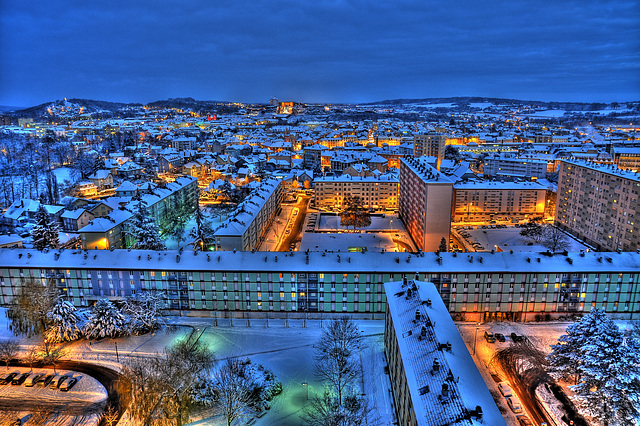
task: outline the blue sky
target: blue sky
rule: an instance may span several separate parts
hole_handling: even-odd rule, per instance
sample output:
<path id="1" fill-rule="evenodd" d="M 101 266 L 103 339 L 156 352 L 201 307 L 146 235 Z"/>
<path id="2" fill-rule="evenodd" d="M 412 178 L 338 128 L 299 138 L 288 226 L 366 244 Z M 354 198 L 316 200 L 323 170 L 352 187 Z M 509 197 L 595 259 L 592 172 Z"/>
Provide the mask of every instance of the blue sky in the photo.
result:
<path id="1" fill-rule="evenodd" d="M 637 0 L 605 1 L 466 1 L 309 1 L 305 0 L 239 1 L 17 1 L 0 0 L 0 105 L 27 106 L 56 99 L 77 97 L 129 102 L 145 102 L 173 97 L 267 103 L 270 97 L 307 102 L 365 102 L 385 99 L 460 96 L 481 96 L 560 101 L 640 101 L 640 4 Z"/>

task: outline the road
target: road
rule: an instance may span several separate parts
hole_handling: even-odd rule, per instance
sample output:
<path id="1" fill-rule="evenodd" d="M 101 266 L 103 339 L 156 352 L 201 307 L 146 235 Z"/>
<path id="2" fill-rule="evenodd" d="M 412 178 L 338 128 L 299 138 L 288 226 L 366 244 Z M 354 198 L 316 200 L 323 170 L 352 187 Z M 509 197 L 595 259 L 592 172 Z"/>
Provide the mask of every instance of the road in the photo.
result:
<path id="1" fill-rule="evenodd" d="M 298 214 L 295 219 L 289 235 L 282 239 L 279 246 L 277 251 L 289 251 L 290 244 L 301 238 L 300 236 L 308 208 L 308 204 L 310 197 L 309 195 L 300 195 L 295 205 L 299 210 Z M 284 228 L 282 232 L 286 232 Z"/>

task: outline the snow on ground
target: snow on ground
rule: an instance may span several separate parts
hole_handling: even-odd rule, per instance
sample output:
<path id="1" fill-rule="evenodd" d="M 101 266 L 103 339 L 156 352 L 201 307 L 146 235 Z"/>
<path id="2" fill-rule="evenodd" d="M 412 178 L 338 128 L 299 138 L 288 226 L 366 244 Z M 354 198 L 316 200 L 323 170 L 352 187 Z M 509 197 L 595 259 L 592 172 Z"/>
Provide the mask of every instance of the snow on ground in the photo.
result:
<path id="1" fill-rule="evenodd" d="M 32 370 L 33 374 L 57 374 L 57 376 L 67 375 L 79 379 L 75 386 L 67 392 L 63 392 L 58 389 L 53 389 L 39 385 L 27 387 L 23 384 L 18 386 L 10 385 L 0 385 L 0 424 L 10 424 L 9 422 L 19 418 L 23 420 L 36 416 L 35 412 L 48 409 L 52 411 L 61 410 L 61 415 L 52 414 L 47 423 L 59 426 L 68 425 L 88 426 L 98 424 L 98 418 L 96 414 L 88 413 L 104 406 L 107 396 L 106 389 L 96 379 L 83 373 L 57 369 L 55 373 L 52 369 L 37 368 Z M 19 372 L 20 374 L 31 371 L 28 367 L 2 367 L 2 374 L 10 372 Z"/>
<path id="2" fill-rule="evenodd" d="M 76 183 L 80 178 L 80 174 L 77 170 L 66 167 L 61 167 L 53 170 L 52 172 L 56 177 L 59 184 L 61 184 L 67 181 L 72 183 Z"/>
<path id="3" fill-rule="evenodd" d="M 533 113 L 522 114 L 525 116 L 534 117 L 548 117 L 552 118 L 561 117 L 567 112 L 564 110 L 545 110 L 541 111 L 537 111 Z"/>
<path id="4" fill-rule="evenodd" d="M 478 102 L 476 103 L 471 103 L 469 104 L 471 108 L 475 108 L 484 109 L 493 106 L 494 104 L 490 102 Z"/>
<path id="5" fill-rule="evenodd" d="M 540 244 L 529 245 L 530 240 L 526 237 L 520 235 L 521 228 L 510 227 L 497 229 L 478 229 L 478 227 L 474 227 L 475 229 L 466 231 L 471 235 L 467 240 L 471 242 L 476 241 L 482 245 L 486 251 L 498 247 L 505 251 L 513 250 L 515 252 L 543 252 L 548 250 Z M 586 250 L 588 247 L 569 236 L 570 247 L 567 251 L 572 252 L 578 252 L 581 250 Z"/>
<path id="6" fill-rule="evenodd" d="M 313 346 L 321 336 L 320 320 L 308 320 L 305 328 L 303 319 L 269 319 L 268 324 L 266 319 L 252 319 L 248 324 L 247 319 L 218 319 L 208 318 L 176 318 L 175 322 L 184 325 L 177 333 L 158 332 L 154 335 L 137 336 L 117 339 L 106 339 L 89 345 L 85 341 L 74 343 L 78 351 L 86 351 L 83 360 L 113 361 L 116 355 L 115 348 L 117 344 L 119 358 L 159 352 L 194 329 L 201 334 L 200 339 L 209 344 L 219 362 L 231 357 L 250 358 L 253 364 L 260 364 L 272 371 L 283 386 L 283 393 L 271 400 L 271 409 L 255 423 L 259 426 L 277 426 L 300 425 L 299 417 L 307 402 L 307 389 L 310 397 L 322 394 L 324 387 L 313 377 L 314 354 Z M 376 320 L 355 321 L 365 337 L 360 354 L 364 375 L 358 383 L 374 407 L 374 414 L 380 417 L 382 426 L 393 424 L 393 409 L 391 405 L 390 384 L 388 376 L 384 374 L 385 361 L 383 343 L 384 321 Z M 223 425 L 222 418 L 207 418 L 193 423 L 200 425 Z M 308 388 L 301 383 L 309 381 Z"/>
<path id="7" fill-rule="evenodd" d="M 402 223 L 398 218 L 397 215 L 390 215 L 389 214 L 382 216 L 371 216 L 371 225 L 364 228 L 357 228 L 366 231 L 373 231 L 394 230 L 403 231 L 404 227 Z M 353 230 L 353 227 L 340 226 L 341 217 L 338 215 L 320 213 L 320 218 L 318 230 L 321 231 L 336 231 Z"/>

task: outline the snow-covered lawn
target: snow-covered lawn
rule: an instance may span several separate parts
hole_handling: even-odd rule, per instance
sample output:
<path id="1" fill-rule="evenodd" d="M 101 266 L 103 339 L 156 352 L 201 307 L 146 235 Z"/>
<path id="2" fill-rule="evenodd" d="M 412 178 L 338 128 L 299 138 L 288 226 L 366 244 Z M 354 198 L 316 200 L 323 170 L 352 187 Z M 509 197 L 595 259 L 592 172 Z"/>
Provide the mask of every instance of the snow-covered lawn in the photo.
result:
<path id="1" fill-rule="evenodd" d="M 190 332 L 194 327 L 201 335 L 200 340 L 207 342 L 219 361 L 234 357 L 250 358 L 253 364 L 260 364 L 272 372 L 283 385 L 283 392 L 271 401 L 271 409 L 256 421 L 256 425 L 288 426 L 301 424 L 299 418 L 307 402 L 307 389 L 310 397 L 322 394 L 324 388 L 313 376 L 314 354 L 313 346 L 318 340 L 322 332 L 319 320 L 308 320 L 306 328 L 302 319 L 288 320 L 288 328 L 284 319 L 270 319 L 268 328 L 265 319 L 253 320 L 234 319 L 232 325 L 229 319 L 217 319 L 218 326 L 214 325 L 215 320 L 208 318 L 178 318 L 172 320 L 182 325 L 176 333 L 159 332 L 154 335 L 135 336 L 127 338 L 107 339 L 89 344 L 85 341 L 75 343 L 78 352 L 85 351 L 82 359 L 103 362 L 108 360 L 115 361 L 117 343 L 118 355 L 122 361 L 123 357 L 155 354 Z M 364 337 L 360 355 L 364 374 L 358 384 L 374 406 L 374 416 L 380 417 L 382 425 L 392 424 L 394 415 L 391 403 L 390 382 L 384 371 L 385 366 L 383 341 L 384 321 L 376 320 L 356 321 Z M 196 425 L 224 425 L 221 417 L 194 419 Z M 309 382 L 308 388 L 301 383 Z"/>
<path id="2" fill-rule="evenodd" d="M 474 227 L 475 229 L 465 231 L 470 234 L 470 238 L 466 240 L 470 242 L 476 241 L 482 245 L 486 250 L 490 250 L 497 246 L 505 251 L 513 250 L 515 252 L 543 252 L 548 250 L 540 244 L 529 245 L 529 239 L 520 235 L 521 228 L 510 227 L 497 229 L 478 229 L 478 227 Z M 569 252 L 578 252 L 588 247 L 569 236 L 568 240 L 570 244 Z"/>

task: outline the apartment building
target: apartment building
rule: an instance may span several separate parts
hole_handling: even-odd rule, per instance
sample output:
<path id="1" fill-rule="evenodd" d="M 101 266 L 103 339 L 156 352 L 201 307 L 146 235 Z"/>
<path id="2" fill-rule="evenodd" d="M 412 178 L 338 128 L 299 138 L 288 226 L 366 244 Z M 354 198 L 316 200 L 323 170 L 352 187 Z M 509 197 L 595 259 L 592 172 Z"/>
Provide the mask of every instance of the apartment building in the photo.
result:
<path id="1" fill-rule="evenodd" d="M 345 199 L 349 196 L 357 196 L 362 199 L 364 207 L 376 210 L 386 209 L 387 210 L 398 210 L 399 177 L 395 174 L 388 174 L 366 177 L 345 174 L 337 177 L 332 176 L 318 178 L 314 180 L 316 202 L 316 206 L 328 208 L 329 207 L 342 206 Z"/>
<path id="2" fill-rule="evenodd" d="M 282 202 L 284 196 L 281 181 L 274 179 L 269 179 L 262 182 L 236 209 L 214 232 L 215 244 L 215 249 L 224 251 L 233 250 L 240 250 L 247 251 L 256 249 L 275 216 Z"/>
<path id="3" fill-rule="evenodd" d="M 413 240 L 419 250 L 433 252 L 437 251 L 443 237 L 448 247 L 451 221 L 451 201 L 453 193 L 453 181 L 427 163 L 428 157 L 409 157 L 401 161 L 399 194 L 398 198 L 399 216 Z"/>
<path id="4" fill-rule="evenodd" d="M 392 394 L 399 424 L 411 426 L 456 424 L 470 426 L 475 424 L 506 425 L 470 354 L 433 283 L 404 280 L 384 284 L 387 302 L 385 318 L 384 350 L 389 370 Z"/>
<path id="5" fill-rule="evenodd" d="M 447 134 L 436 132 L 431 132 L 423 134 L 415 134 L 413 139 L 414 153 L 413 151 L 414 156 L 419 157 L 424 155 L 436 157 L 440 160 L 444 159 L 445 147 L 445 143 L 447 138 Z"/>
<path id="6" fill-rule="evenodd" d="M 479 181 L 470 181 L 454 183 L 453 208 L 453 222 L 485 222 L 493 220 L 509 220 L 516 219 L 523 220 L 533 217 L 543 217 L 546 205 L 546 188 L 536 182 L 501 182 Z"/>
<path id="7" fill-rule="evenodd" d="M 52 279 L 64 295 L 77 306 L 87 306 L 104 297 L 115 300 L 142 291 L 161 291 L 167 294 L 172 308 L 185 310 L 185 315 L 204 316 L 231 315 L 263 315 L 267 312 L 349 313 L 361 317 L 377 317 L 385 311 L 386 298 L 383 284 L 408 278 L 433 283 L 448 310 L 455 319 L 477 321 L 495 319 L 530 321 L 541 315 L 557 316 L 588 311 L 593 307 L 604 310 L 614 318 L 637 319 L 640 314 L 640 252 L 611 253 L 595 252 L 547 256 L 536 253 L 516 252 L 455 254 L 375 252 L 360 253 L 336 252 L 257 252 L 237 251 L 203 252 L 104 250 L 51 250 L 43 253 L 32 249 L 0 249 L 0 304 L 9 304 L 24 278 Z"/>
<path id="8" fill-rule="evenodd" d="M 635 172 L 640 172 L 640 147 L 612 147 L 612 153 L 613 159 L 618 168 Z"/>
<path id="9" fill-rule="evenodd" d="M 634 251 L 640 248 L 640 174 L 620 169 L 614 165 L 603 165 L 577 160 L 575 161 L 563 161 L 560 166 L 555 222 L 559 226 L 598 249 L 604 251 Z"/>
<path id="10" fill-rule="evenodd" d="M 194 176 L 178 177 L 174 182 L 167 183 L 164 187 L 151 187 L 141 192 L 141 199 L 147 206 L 150 215 L 158 225 L 168 216 L 170 212 L 184 210 L 189 213 L 193 212 L 197 206 L 196 190 L 198 192 L 197 180 Z M 127 210 L 113 210 L 106 216 L 93 219 L 85 226 L 78 231 L 81 237 L 83 248 L 88 249 L 98 248 L 103 249 L 120 249 L 128 246 L 125 229 L 135 207 L 131 202 L 126 205 Z"/>
<path id="11" fill-rule="evenodd" d="M 483 175 L 487 177 L 496 177 L 510 179 L 523 179 L 532 180 L 545 178 L 547 171 L 547 161 L 519 158 L 507 158 L 500 156 L 492 156 L 486 158 L 484 161 Z"/>

